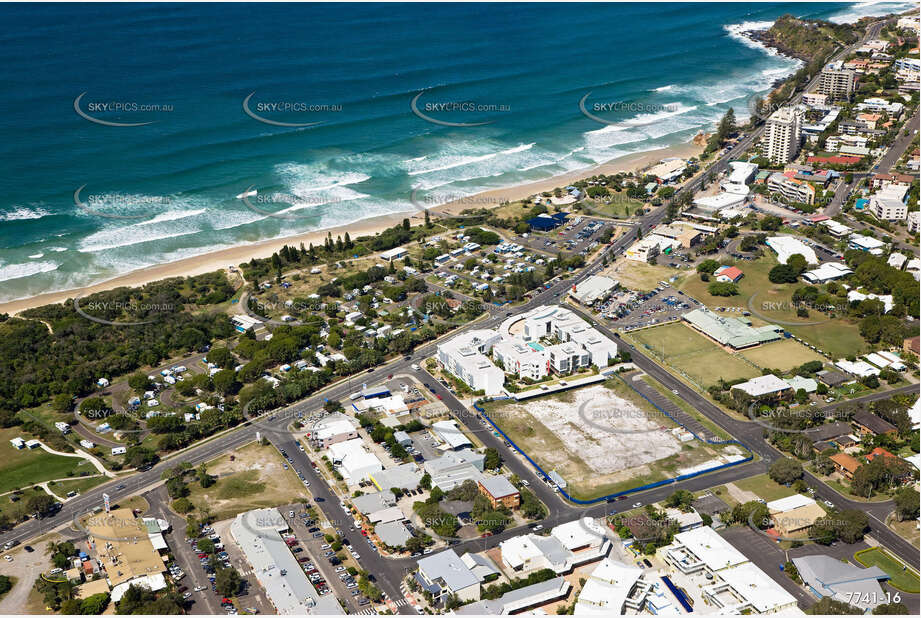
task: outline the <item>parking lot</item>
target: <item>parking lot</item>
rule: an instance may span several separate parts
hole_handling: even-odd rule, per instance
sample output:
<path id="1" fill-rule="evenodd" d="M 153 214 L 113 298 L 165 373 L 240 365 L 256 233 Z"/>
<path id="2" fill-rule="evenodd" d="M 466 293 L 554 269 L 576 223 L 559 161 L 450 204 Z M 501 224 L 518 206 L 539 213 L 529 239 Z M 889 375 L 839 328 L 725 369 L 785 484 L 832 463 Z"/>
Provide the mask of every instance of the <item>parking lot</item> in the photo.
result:
<path id="1" fill-rule="evenodd" d="M 570 217 L 564 226 L 547 232 L 533 232 L 526 237 L 516 236 L 515 241 L 533 250 L 553 254 L 561 251 L 567 254 L 577 254 L 585 256 L 599 246 L 599 239 L 604 229 L 610 225 L 600 220 L 578 215 Z"/>
<path id="2" fill-rule="evenodd" d="M 341 561 L 314 519 L 310 518 L 303 505 L 290 505 L 278 508 L 293 532 L 286 540 L 311 582 L 320 594 L 333 594 L 345 604 L 350 614 L 368 608 L 371 602 L 358 591 L 357 576 L 349 573 L 350 567 L 353 572 L 362 569 L 359 562 L 361 547 L 359 539 L 365 539 L 353 527 L 345 528 L 348 517 L 344 511 L 342 521 L 333 521 L 329 522 L 342 536 L 342 549 L 337 553 L 346 555 L 346 562 Z M 367 551 L 376 551 L 368 547 Z"/>
<path id="3" fill-rule="evenodd" d="M 620 292 L 595 310 L 622 330 L 627 331 L 665 323 L 679 319 L 683 314 L 699 305 L 698 301 L 660 282 L 659 286 L 647 293 L 631 292 Z"/>

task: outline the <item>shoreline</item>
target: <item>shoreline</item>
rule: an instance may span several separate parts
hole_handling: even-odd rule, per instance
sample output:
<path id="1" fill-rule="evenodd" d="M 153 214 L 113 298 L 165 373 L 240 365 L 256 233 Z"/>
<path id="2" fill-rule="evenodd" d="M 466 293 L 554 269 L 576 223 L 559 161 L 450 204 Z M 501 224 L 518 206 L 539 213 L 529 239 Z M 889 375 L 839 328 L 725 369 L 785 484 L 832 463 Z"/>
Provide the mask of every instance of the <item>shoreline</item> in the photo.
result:
<path id="1" fill-rule="evenodd" d="M 80 287 L 48 292 L 28 297 L 0 302 L 0 313 L 15 315 L 25 310 L 50 304 L 59 304 L 71 299 L 120 287 L 137 287 L 166 278 L 192 276 L 223 269 L 230 265 L 236 266 L 253 258 L 266 258 L 285 245 L 314 244 L 320 246 L 329 233 L 334 237 L 348 232 L 353 239 L 363 236 L 372 236 L 399 223 L 404 219 L 423 220 L 422 210 L 388 214 L 360 220 L 351 224 L 316 230 L 286 237 L 264 240 L 249 244 L 209 252 L 175 261 L 150 266 L 120 274 L 106 280 Z M 505 201 L 515 202 L 596 175 L 638 171 L 669 157 L 689 158 L 700 154 L 704 147 L 691 141 L 627 155 L 587 168 L 517 185 L 488 190 L 428 208 L 434 213 L 458 214 L 465 209 L 482 207 L 485 203 L 494 207 Z"/>

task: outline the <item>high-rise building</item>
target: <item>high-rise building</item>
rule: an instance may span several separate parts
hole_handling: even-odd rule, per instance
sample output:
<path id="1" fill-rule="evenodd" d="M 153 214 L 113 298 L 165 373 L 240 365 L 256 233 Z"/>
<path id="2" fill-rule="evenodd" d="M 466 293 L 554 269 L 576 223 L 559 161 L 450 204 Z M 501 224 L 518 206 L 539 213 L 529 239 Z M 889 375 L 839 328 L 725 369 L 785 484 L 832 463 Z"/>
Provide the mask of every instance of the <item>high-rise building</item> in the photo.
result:
<path id="1" fill-rule="evenodd" d="M 844 68 L 842 61 L 835 61 L 827 64 L 821 71 L 819 83 L 817 87 L 817 92 L 827 95 L 831 100 L 846 100 L 850 98 L 853 93 L 857 80 L 857 73 L 853 70 Z"/>
<path id="2" fill-rule="evenodd" d="M 795 158 L 799 150 L 801 138 L 802 112 L 796 107 L 784 107 L 777 110 L 768 118 L 762 140 L 762 149 L 764 156 L 774 163 L 788 163 Z"/>

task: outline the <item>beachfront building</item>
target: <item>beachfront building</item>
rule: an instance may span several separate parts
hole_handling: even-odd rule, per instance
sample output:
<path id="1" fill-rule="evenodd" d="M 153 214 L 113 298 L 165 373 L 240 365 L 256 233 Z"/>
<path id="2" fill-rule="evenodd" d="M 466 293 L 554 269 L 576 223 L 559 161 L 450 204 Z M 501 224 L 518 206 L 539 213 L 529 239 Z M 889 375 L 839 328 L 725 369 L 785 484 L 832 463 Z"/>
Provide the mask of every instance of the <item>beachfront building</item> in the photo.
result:
<path id="1" fill-rule="evenodd" d="M 768 118 L 762 138 L 762 149 L 765 157 L 775 163 L 783 164 L 793 160 L 799 151 L 801 139 L 802 111 L 794 107 L 784 107 L 777 110 Z"/>
<path id="2" fill-rule="evenodd" d="M 817 92 L 827 95 L 832 100 L 849 100 L 854 91 L 857 81 L 857 73 L 850 69 L 844 67 L 842 61 L 833 61 L 825 65 L 821 72 L 819 82 L 817 86 Z"/>
<path id="3" fill-rule="evenodd" d="M 486 355 L 492 350 L 493 345 L 502 339 L 501 335 L 495 331 L 482 329 L 469 331 L 461 334 L 444 343 L 438 345 L 438 359 L 447 371 L 462 381 L 475 391 L 481 391 L 488 396 L 500 395 L 505 378 L 504 372 L 492 363 Z"/>

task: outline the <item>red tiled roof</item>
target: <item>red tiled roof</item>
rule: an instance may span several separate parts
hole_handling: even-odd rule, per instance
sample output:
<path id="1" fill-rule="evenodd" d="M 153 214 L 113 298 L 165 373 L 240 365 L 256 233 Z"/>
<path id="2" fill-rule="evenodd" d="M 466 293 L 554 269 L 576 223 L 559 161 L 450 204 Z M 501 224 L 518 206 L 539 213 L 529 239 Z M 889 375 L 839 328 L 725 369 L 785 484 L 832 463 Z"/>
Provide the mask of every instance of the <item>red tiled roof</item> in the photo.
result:
<path id="1" fill-rule="evenodd" d="M 837 156 L 822 157 L 818 156 L 811 156 L 807 159 L 809 163 L 823 163 L 834 164 L 849 165 L 859 163 L 861 159 L 860 157 L 835 155 Z"/>

